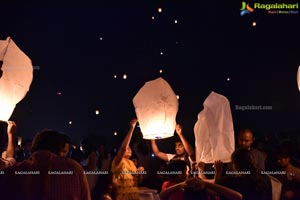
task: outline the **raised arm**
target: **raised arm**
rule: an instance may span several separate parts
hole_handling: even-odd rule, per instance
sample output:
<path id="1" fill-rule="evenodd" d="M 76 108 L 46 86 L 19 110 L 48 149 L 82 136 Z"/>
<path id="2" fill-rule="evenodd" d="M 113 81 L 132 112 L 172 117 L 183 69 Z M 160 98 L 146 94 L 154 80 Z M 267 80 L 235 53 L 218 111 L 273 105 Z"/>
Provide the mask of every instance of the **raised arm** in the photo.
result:
<path id="1" fill-rule="evenodd" d="M 11 121 L 9 121 L 7 122 L 8 126 L 7 129 L 8 141 L 6 153 L 6 158 L 14 158 L 15 152 L 15 147 L 14 143 L 16 131 L 16 126 L 15 122 Z"/>
<path id="2" fill-rule="evenodd" d="M 165 161 L 166 162 L 168 161 L 168 157 L 166 153 L 160 152 L 154 139 L 153 140 L 152 138 L 151 143 L 152 150 L 155 155 L 156 156 L 161 159 Z"/>
<path id="3" fill-rule="evenodd" d="M 159 195 L 160 199 L 168 199 L 169 196 L 174 192 L 184 187 L 185 185 L 185 181 L 180 183 L 179 183 L 171 186 L 165 189 L 162 189 L 162 190 Z"/>
<path id="4" fill-rule="evenodd" d="M 132 119 L 130 122 L 130 126 L 129 130 L 127 134 L 123 140 L 121 147 L 119 149 L 117 154 L 115 158 L 115 163 L 118 164 L 119 164 L 121 160 L 125 153 L 127 147 L 129 147 L 130 141 L 135 127 L 138 120 L 136 119 Z"/>
<path id="5" fill-rule="evenodd" d="M 180 124 L 177 124 L 175 129 L 176 131 L 176 132 L 180 138 L 181 141 L 183 145 L 185 150 L 192 159 L 193 160 L 195 160 L 195 157 L 194 150 L 187 140 L 186 139 L 183 134 L 182 131 L 183 128 L 182 127 Z"/>
<path id="6" fill-rule="evenodd" d="M 198 177 L 202 180 L 206 182 L 215 183 L 215 180 L 219 178 L 220 177 L 221 177 L 223 169 L 223 164 L 221 160 L 218 160 L 214 162 L 214 166 L 215 170 L 214 178 L 212 179 L 208 179 L 203 172 L 205 171 L 205 164 L 204 162 L 200 162 L 197 164 L 198 172 Z"/>
<path id="7" fill-rule="evenodd" d="M 207 179 L 206 175 L 204 174 L 205 170 L 205 163 L 203 162 L 199 162 L 198 164 L 197 162 L 198 173 L 198 177 L 202 180 L 208 182 L 212 182 L 213 184 L 214 180 L 215 179 Z"/>
<path id="8" fill-rule="evenodd" d="M 213 183 L 207 182 L 202 180 L 198 178 L 193 178 L 185 181 L 185 187 L 194 190 L 201 190 L 206 189 L 206 190 L 210 195 L 219 196 L 225 197 L 226 199 L 235 200 L 242 200 L 242 195 L 238 192 L 229 188 Z"/>
<path id="9" fill-rule="evenodd" d="M 236 200 L 241 200 L 243 199 L 242 194 L 238 192 L 227 187 L 216 184 L 215 183 L 205 182 L 205 185 L 209 193 L 214 192 L 218 195 L 227 198 L 225 199 Z"/>

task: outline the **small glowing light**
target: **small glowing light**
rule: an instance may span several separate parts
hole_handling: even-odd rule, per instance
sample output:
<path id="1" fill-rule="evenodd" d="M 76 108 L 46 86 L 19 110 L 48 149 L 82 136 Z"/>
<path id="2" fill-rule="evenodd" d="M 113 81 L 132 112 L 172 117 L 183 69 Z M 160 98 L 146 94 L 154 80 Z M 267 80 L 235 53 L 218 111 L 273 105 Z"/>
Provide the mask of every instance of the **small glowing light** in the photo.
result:
<path id="1" fill-rule="evenodd" d="M 254 22 L 253 21 L 252 26 L 256 26 L 256 22 Z"/>
<path id="2" fill-rule="evenodd" d="M 175 42 L 178 46 L 179 42 L 178 41 Z"/>
<path id="3" fill-rule="evenodd" d="M 83 151 L 83 148 L 81 144 L 80 146 L 80 150 Z"/>
<path id="4" fill-rule="evenodd" d="M 153 21 L 155 18 L 153 15 L 152 17 L 151 17 Z"/>
<path id="5" fill-rule="evenodd" d="M 19 136 L 18 139 L 17 145 L 20 146 L 21 146 L 22 142 L 22 137 Z"/>
<path id="6" fill-rule="evenodd" d="M 230 78 L 228 76 L 227 81 L 230 81 Z"/>
<path id="7" fill-rule="evenodd" d="M 103 39 L 103 37 L 100 37 L 101 42 Z"/>
<path id="8" fill-rule="evenodd" d="M 161 52 L 160 51 L 160 55 L 163 55 L 165 53 Z"/>
<path id="9" fill-rule="evenodd" d="M 162 73 L 164 71 L 161 69 L 160 68 L 159 73 Z"/>
<path id="10" fill-rule="evenodd" d="M 176 95 L 176 98 L 179 99 L 179 95 Z"/>
<path id="11" fill-rule="evenodd" d="M 117 77 L 117 75 L 114 75 L 115 80 Z"/>
<path id="12" fill-rule="evenodd" d="M 115 136 L 117 136 L 117 132 L 115 130 L 114 135 Z"/>
<path id="13" fill-rule="evenodd" d="M 158 12 L 161 13 L 162 12 L 162 8 L 158 8 Z"/>
<path id="14" fill-rule="evenodd" d="M 72 121 L 69 121 L 70 126 L 72 123 Z"/>
<path id="15" fill-rule="evenodd" d="M 97 108 L 97 110 L 95 110 L 95 114 L 98 115 L 100 114 L 100 112 Z"/>
<path id="16" fill-rule="evenodd" d="M 179 22 L 176 20 L 174 20 L 174 23 L 177 24 Z"/>
<path id="17" fill-rule="evenodd" d="M 127 79 L 127 74 L 123 74 L 123 79 Z"/>
<path id="18" fill-rule="evenodd" d="M 57 94 L 59 96 L 63 95 L 62 94 L 62 92 L 58 91 Z"/>

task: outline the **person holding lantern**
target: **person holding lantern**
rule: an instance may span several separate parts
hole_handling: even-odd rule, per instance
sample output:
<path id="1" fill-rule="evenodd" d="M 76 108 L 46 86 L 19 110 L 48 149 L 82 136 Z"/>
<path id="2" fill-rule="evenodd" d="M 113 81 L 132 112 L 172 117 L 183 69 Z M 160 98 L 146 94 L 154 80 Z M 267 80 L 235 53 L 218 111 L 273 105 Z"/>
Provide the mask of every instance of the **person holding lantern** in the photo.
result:
<path id="1" fill-rule="evenodd" d="M 113 183 L 116 190 L 116 195 L 118 200 L 139 200 L 138 185 L 139 180 L 141 180 L 144 169 L 143 167 L 137 168 L 134 163 L 130 158 L 132 154 L 132 151 L 129 145 L 131 140 L 134 129 L 138 120 L 133 118 L 130 123 L 130 128 L 127 134 L 123 140 L 121 147 L 119 149 L 117 154 L 114 159 L 112 163 Z"/>
<path id="2" fill-rule="evenodd" d="M 175 152 L 177 153 L 173 154 L 165 153 L 160 151 L 154 139 L 151 140 L 151 144 L 152 150 L 155 155 L 156 156 L 166 162 L 168 162 L 174 159 L 178 159 L 186 161 L 187 165 L 191 167 L 191 165 L 195 159 L 195 155 L 194 150 L 185 137 L 184 137 L 182 129 L 183 129 L 181 125 L 179 124 L 177 124 L 175 129 L 177 134 L 178 135 L 180 140 L 176 141 L 175 144 Z"/>
<path id="3" fill-rule="evenodd" d="M 15 157 L 14 159 L 15 153 L 15 149 L 14 142 L 16 131 L 16 126 L 15 122 L 11 121 L 7 121 L 7 139 L 8 137 L 7 147 L 5 153 L 6 154 L 2 156 L 2 159 L 0 156 L 0 170 L 6 168 L 15 164 L 16 162 Z"/>

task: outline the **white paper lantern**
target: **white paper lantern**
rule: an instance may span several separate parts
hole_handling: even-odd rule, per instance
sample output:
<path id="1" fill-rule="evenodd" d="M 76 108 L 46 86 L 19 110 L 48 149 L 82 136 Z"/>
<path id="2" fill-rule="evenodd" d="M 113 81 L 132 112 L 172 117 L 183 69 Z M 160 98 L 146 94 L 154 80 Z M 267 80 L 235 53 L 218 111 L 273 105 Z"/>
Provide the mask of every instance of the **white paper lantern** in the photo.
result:
<path id="1" fill-rule="evenodd" d="M 29 89 L 33 78 L 33 69 L 31 61 L 18 47 L 9 36 L 6 40 L 0 40 L 0 61 L 3 61 L 1 68 L 2 73 L 0 79 L 0 120 L 7 121 L 10 117 L 14 110 L 16 104 L 22 100 L 25 96 Z"/>
<path id="2" fill-rule="evenodd" d="M 300 65 L 299 65 L 297 73 L 297 79 L 298 89 L 300 92 Z"/>
<path id="3" fill-rule="evenodd" d="M 198 120 L 194 127 L 195 140 L 196 152 L 196 162 L 213 163 L 217 160 L 221 160 L 223 162 L 231 162 L 231 155 L 234 150 L 234 132 L 233 123 L 230 106 L 228 99 L 224 96 L 214 92 L 211 92 L 209 96 L 206 99 L 203 104 L 204 108 L 198 115 Z"/>
<path id="4" fill-rule="evenodd" d="M 144 139 L 160 139 L 165 138 L 172 137 L 174 134 L 176 123 L 176 117 L 178 110 L 178 101 L 176 96 L 169 84 L 162 78 L 158 78 L 156 79 L 145 83 L 145 84 L 138 92 L 133 99 L 133 103 L 135 108 L 136 115 L 139 121 L 140 126 L 142 134 Z"/>

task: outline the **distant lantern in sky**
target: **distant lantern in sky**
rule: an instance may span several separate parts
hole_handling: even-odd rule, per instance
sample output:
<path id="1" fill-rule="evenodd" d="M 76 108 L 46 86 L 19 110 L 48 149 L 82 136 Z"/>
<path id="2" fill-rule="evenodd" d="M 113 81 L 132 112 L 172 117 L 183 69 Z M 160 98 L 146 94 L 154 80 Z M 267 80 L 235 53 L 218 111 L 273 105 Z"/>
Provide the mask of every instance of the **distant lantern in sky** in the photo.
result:
<path id="1" fill-rule="evenodd" d="M 115 136 L 117 136 L 117 132 L 115 130 L 114 135 Z"/>
<path id="2" fill-rule="evenodd" d="M 103 37 L 98 38 L 102 41 L 103 39 Z"/>
<path id="3" fill-rule="evenodd" d="M 63 95 L 62 94 L 62 92 L 58 91 L 57 94 L 59 96 Z"/>
<path id="4" fill-rule="evenodd" d="M 161 13 L 162 13 L 162 8 L 158 8 L 158 12 Z"/>
<path id="5" fill-rule="evenodd" d="M 20 146 L 21 146 L 22 142 L 22 137 L 20 136 L 19 135 L 17 145 Z"/>
<path id="6" fill-rule="evenodd" d="M 153 21 L 155 18 L 153 15 L 152 17 L 151 17 Z"/>
<path id="7" fill-rule="evenodd" d="M 159 139 L 173 137 L 176 124 L 176 117 L 178 110 L 178 100 L 174 92 L 169 84 L 162 78 L 157 78 L 157 79 L 147 82 L 144 85 L 138 92 L 133 99 L 133 103 L 135 108 L 136 115 L 139 121 L 140 128 L 144 139 Z"/>
<path id="8" fill-rule="evenodd" d="M 176 97 L 179 101 L 180 96 L 179 98 L 179 95 L 176 95 Z"/>
<path id="9" fill-rule="evenodd" d="M 70 126 L 72 123 L 72 121 L 69 121 Z"/>
<path id="10" fill-rule="evenodd" d="M 298 89 L 300 92 L 300 65 L 299 65 L 297 73 L 297 79 Z"/>
<path id="11" fill-rule="evenodd" d="M 161 69 L 160 68 L 159 73 L 163 73 L 163 70 Z"/>
<path id="12" fill-rule="evenodd" d="M 127 79 L 127 74 L 123 74 L 123 79 Z"/>
<path id="13" fill-rule="evenodd" d="M 174 23 L 177 24 L 179 22 L 176 20 L 174 20 Z"/>
<path id="14" fill-rule="evenodd" d="M 230 78 L 228 76 L 227 81 L 230 81 Z"/>
<path id="15" fill-rule="evenodd" d="M 160 51 L 160 55 L 163 55 L 165 53 L 161 52 Z"/>
<path id="16" fill-rule="evenodd" d="M 114 75 L 115 80 L 117 77 L 117 75 Z"/>
<path id="17" fill-rule="evenodd" d="M 96 116 L 97 115 L 101 114 L 100 113 L 100 112 L 97 108 L 95 111 Z"/>
<path id="18" fill-rule="evenodd" d="M 252 26 L 256 26 L 256 22 L 254 21 L 252 24 Z"/>

